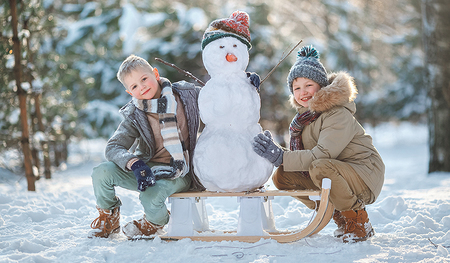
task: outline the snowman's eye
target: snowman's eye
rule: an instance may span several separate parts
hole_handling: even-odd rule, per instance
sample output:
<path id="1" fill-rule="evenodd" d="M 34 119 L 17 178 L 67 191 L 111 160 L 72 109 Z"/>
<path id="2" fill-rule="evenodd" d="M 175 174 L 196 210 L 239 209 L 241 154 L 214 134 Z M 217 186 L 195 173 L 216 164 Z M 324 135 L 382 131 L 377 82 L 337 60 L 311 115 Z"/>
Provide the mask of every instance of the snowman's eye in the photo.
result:
<path id="1" fill-rule="evenodd" d="M 236 43 L 235 45 L 234 43 L 233 47 L 237 47 Z"/>
<path id="2" fill-rule="evenodd" d="M 220 46 L 221 49 L 225 48 L 223 47 L 225 46 Z"/>

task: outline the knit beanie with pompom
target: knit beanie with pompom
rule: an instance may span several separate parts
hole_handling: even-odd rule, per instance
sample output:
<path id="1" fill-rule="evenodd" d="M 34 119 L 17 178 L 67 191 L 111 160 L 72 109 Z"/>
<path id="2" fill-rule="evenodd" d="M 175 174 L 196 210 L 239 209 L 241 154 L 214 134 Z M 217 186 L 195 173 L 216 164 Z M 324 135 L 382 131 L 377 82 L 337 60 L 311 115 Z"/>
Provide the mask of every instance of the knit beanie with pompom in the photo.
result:
<path id="1" fill-rule="evenodd" d="M 310 45 L 311 46 L 303 46 L 298 53 L 297 60 L 291 68 L 289 74 L 287 78 L 287 84 L 292 94 L 293 90 L 292 84 L 295 79 L 301 77 L 310 79 L 314 81 L 319 84 L 321 88 L 327 86 L 328 86 L 327 72 L 326 70 L 320 61 L 320 55 L 318 51 L 314 47 Z"/>
<path id="2" fill-rule="evenodd" d="M 231 36 L 236 38 L 246 45 L 248 50 L 252 48 L 250 43 L 251 39 L 249 29 L 250 20 L 249 16 L 246 12 L 242 11 L 236 11 L 231 14 L 229 18 L 219 19 L 213 21 L 206 30 L 203 36 L 202 45 L 202 51 L 206 45 L 215 40 L 220 38 L 227 37 Z"/>

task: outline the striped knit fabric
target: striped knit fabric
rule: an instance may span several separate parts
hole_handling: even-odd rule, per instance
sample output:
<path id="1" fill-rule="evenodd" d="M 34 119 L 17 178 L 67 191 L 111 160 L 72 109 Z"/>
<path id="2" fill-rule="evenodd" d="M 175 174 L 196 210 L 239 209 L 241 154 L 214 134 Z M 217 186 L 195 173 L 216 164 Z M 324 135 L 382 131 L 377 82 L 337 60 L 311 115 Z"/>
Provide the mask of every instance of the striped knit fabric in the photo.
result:
<path id="1" fill-rule="evenodd" d="M 302 140 L 302 133 L 304 128 L 308 125 L 313 122 L 319 117 L 321 113 L 312 112 L 308 110 L 302 114 L 297 113 L 293 119 L 290 125 L 289 130 L 291 138 L 290 139 L 290 151 L 300 150 L 304 150 L 304 146 Z M 309 171 L 299 171 L 305 177 L 310 178 Z"/>
<path id="2" fill-rule="evenodd" d="M 134 105 L 139 109 L 147 113 L 157 113 L 159 117 L 160 130 L 163 140 L 163 145 L 172 157 L 170 167 L 164 166 L 155 166 L 151 168 L 155 175 L 159 178 L 168 178 L 173 179 L 185 176 L 189 170 L 189 154 L 187 149 L 183 149 L 183 138 L 181 138 L 181 133 L 177 125 L 176 116 L 177 103 L 172 92 L 171 82 L 161 79 L 161 98 L 149 100 L 140 100 L 133 98 L 132 100 Z"/>

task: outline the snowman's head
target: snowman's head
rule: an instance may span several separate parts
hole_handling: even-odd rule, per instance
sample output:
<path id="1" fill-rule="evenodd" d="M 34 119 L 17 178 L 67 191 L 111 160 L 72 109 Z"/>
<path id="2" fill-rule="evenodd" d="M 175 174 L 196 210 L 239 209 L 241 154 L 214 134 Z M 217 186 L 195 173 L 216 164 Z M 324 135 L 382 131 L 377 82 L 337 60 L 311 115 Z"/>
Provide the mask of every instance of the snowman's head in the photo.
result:
<path id="1" fill-rule="evenodd" d="M 239 72 L 245 71 L 249 62 L 249 55 L 247 47 L 244 43 L 235 37 L 227 36 L 215 40 L 206 45 L 202 53 L 202 57 L 204 65 L 210 76 L 212 77 L 219 74 Z"/>

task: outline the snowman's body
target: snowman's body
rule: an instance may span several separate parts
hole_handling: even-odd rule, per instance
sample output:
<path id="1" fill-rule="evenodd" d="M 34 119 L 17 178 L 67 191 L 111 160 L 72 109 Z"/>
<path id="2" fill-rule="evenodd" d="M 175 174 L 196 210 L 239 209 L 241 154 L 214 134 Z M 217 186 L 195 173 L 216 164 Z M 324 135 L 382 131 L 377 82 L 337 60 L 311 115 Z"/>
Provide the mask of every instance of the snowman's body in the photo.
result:
<path id="1" fill-rule="evenodd" d="M 268 180 L 274 167 L 270 162 L 256 154 L 252 148 L 253 137 L 260 133 L 262 129 L 258 122 L 260 115 L 260 98 L 255 88 L 250 82 L 245 72 L 248 62 L 248 54 L 247 47 L 237 39 L 233 37 L 225 37 L 214 41 L 207 45 L 203 52 L 203 58 L 204 64 L 211 78 L 201 90 L 198 101 L 200 115 L 205 127 L 199 138 L 194 154 L 194 170 L 201 182 L 208 190 L 224 192 L 247 191 L 260 187 Z M 236 61 L 226 61 L 227 54 L 231 54 L 236 57 Z"/>

